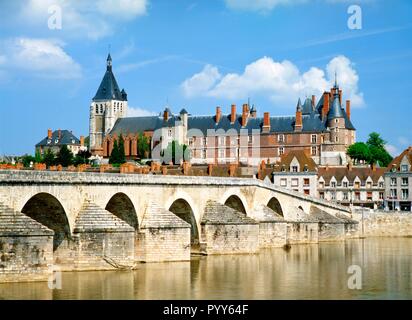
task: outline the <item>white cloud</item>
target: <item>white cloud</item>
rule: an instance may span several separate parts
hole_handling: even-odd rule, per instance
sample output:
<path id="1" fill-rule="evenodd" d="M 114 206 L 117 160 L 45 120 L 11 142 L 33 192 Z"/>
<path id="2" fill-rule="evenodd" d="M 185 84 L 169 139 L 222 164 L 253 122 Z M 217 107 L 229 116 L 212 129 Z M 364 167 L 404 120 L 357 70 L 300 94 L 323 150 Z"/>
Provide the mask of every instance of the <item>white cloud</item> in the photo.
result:
<path id="1" fill-rule="evenodd" d="M 234 73 L 230 73 L 222 76 L 216 66 L 206 65 L 202 71 L 185 80 L 181 86 L 186 97 L 192 97 L 201 96 L 230 99 L 244 99 L 248 97 L 258 95 L 267 97 L 277 103 L 283 103 L 288 104 L 296 102 L 297 97 L 301 96 L 314 94 L 318 96 L 333 86 L 335 70 L 337 72 L 339 85 L 344 91 L 345 98 L 350 98 L 354 107 L 364 106 L 363 94 L 359 92 L 358 85 L 359 78 L 353 64 L 349 59 L 344 56 L 337 56 L 330 61 L 326 66 L 325 71 L 317 67 L 312 67 L 308 71 L 301 73 L 297 66 L 287 60 L 280 62 L 275 61 L 269 57 L 264 57 L 253 62 L 246 66 L 242 74 Z"/>
<path id="2" fill-rule="evenodd" d="M 222 76 L 219 72 L 217 67 L 210 65 L 206 65 L 200 73 L 194 74 L 191 78 L 187 79 L 183 82 L 181 86 L 184 92 L 187 97 L 193 97 L 205 93 L 211 89 Z"/>
<path id="3" fill-rule="evenodd" d="M 394 157 L 399 155 L 400 153 L 397 147 L 393 145 L 389 144 L 386 144 L 385 147 L 388 152 Z"/>
<path id="4" fill-rule="evenodd" d="M 73 60 L 63 49 L 64 44 L 60 41 L 48 39 L 15 38 L 0 42 L 0 47 L 1 51 L 5 52 L 7 63 L 4 64 L 4 68 L 17 69 L 30 72 L 40 77 L 47 78 L 55 78 L 64 79 L 77 78 L 81 76 L 81 66 Z"/>
<path id="5" fill-rule="evenodd" d="M 54 30 L 50 32 L 58 32 L 65 35 L 76 37 L 86 37 L 96 40 L 113 33 L 116 25 L 145 14 L 149 0 L 90 0 L 86 1 L 80 0 L 26 0 L 22 2 L 20 17 L 20 23 L 47 28 L 48 24 L 48 20 L 52 14 L 48 12 L 49 6 L 56 5 L 61 8 L 62 18 L 62 29 L 57 31 Z"/>
<path id="6" fill-rule="evenodd" d="M 153 112 L 142 108 L 137 108 L 139 107 L 133 108 L 130 107 L 128 108 L 127 117 L 134 117 L 151 116 L 155 115 L 157 114 Z"/>

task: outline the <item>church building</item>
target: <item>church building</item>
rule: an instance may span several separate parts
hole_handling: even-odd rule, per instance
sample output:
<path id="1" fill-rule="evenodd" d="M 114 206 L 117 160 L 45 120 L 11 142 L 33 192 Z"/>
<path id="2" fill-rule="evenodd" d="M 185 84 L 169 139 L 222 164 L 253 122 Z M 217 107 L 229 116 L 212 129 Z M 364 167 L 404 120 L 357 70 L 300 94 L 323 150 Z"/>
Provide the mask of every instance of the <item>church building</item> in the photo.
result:
<path id="1" fill-rule="evenodd" d="M 127 95 L 124 89 L 120 91 L 112 69 L 112 60 L 109 54 L 107 61 L 107 70 L 90 106 L 90 146 L 93 154 L 109 157 L 115 141 L 121 134 L 125 141 L 125 152 L 128 159 L 138 159 L 138 141 L 141 134 L 149 137 L 152 151 L 152 160 L 162 161 L 161 156 L 162 152 L 173 140 L 188 146 L 191 152 L 191 162 L 195 164 L 218 163 L 238 163 L 248 165 L 258 165 L 262 160 L 272 163 L 279 161 L 284 154 L 293 151 L 302 151 L 318 165 L 347 165 L 346 148 L 356 141 L 356 130 L 351 121 L 351 109 L 350 100 L 346 101 L 343 108 L 343 93 L 336 80 L 330 91 L 324 92 L 317 103 L 315 95 L 298 102 L 293 116 L 271 116 L 269 111 L 263 113 L 263 117 L 259 117 L 255 106 L 244 103 L 239 113 L 235 104 L 230 106 L 230 113 L 224 114 L 221 107 L 217 106 L 214 114 L 207 116 L 191 115 L 184 107 L 176 114 L 167 105 L 159 115 L 136 117 L 127 117 Z"/>

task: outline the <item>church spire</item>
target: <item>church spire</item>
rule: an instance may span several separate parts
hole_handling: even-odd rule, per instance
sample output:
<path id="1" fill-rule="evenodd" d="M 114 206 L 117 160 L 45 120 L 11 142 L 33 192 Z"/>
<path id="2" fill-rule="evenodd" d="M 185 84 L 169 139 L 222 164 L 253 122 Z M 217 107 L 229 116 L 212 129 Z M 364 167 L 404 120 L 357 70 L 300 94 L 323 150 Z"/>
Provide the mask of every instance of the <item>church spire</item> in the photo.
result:
<path id="1" fill-rule="evenodd" d="M 110 71 L 112 70 L 112 59 L 110 54 L 109 52 L 107 59 L 107 70 Z"/>

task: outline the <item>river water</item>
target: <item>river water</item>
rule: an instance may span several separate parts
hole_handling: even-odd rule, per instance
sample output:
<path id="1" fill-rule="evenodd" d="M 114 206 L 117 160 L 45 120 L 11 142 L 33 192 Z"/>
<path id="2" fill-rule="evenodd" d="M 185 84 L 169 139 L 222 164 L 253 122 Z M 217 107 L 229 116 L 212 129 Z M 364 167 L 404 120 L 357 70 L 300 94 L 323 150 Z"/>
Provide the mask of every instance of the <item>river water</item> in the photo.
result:
<path id="1" fill-rule="evenodd" d="M 266 249 L 255 255 L 236 255 L 195 257 L 189 262 L 158 263 L 142 264 L 135 271 L 75 272 L 66 272 L 62 274 L 61 289 L 49 290 L 47 282 L 31 283 L 0 284 L 0 299 L 189 299 L 412 299 L 412 238 L 382 238 L 378 239 L 351 240 L 340 243 L 325 243 L 317 245 L 295 245 L 288 251 L 281 249 Z M 353 265 L 361 267 L 356 267 L 357 283 L 361 283 L 363 289 L 349 289 L 347 280 L 352 276 L 348 272 L 348 268 Z"/>

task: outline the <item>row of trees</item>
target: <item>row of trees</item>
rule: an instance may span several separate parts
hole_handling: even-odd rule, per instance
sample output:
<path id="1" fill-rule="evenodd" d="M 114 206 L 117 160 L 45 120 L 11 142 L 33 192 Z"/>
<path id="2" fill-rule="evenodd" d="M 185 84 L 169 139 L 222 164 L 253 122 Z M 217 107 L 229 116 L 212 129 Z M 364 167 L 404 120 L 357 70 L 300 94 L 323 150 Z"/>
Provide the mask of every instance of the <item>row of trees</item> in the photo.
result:
<path id="1" fill-rule="evenodd" d="M 122 164 L 126 162 L 125 150 L 124 143 L 124 139 L 121 133 L 118 141 L 114 140 L 113 148 L 110 154 L 109 161 L 110 164 Z M 149 138 L 140 133 L 138 137 L 137 147 L 137 151 L 139 159 L 148 158 L 150 155 L 150 143 Z"/>
<path id="2" fill-rule="evenodd" d="M 47 149 L 43 156 L 38 152 L 36 152 L 35 156 L 27 155 L 23 156 L 21 160 L 25 167 L 30 167 L 30 163 L 45 163 L 47 167 L 55 165 L 62 165 L 63 167 L 67 167 L 71 165 L 88 164 L 91 153 L 88 151 L 80 151 L 75 157 L 65 144 L 64 144 L 56 155 L 51 149 Z"/>
<path id="3" fill-rule="evenodd" d="M 366 143 L 362 142 L 358 142 L 353 144 L 347 149 L 347 153 L 351 158 L 357 162 L 362 161 L 371 164 L 378 164 L 382 167 L 387 167 L 393 158 L 392 157 L 385 148 L 386 142 L 378 133 L 372 132 L 369 137 Z"/>

